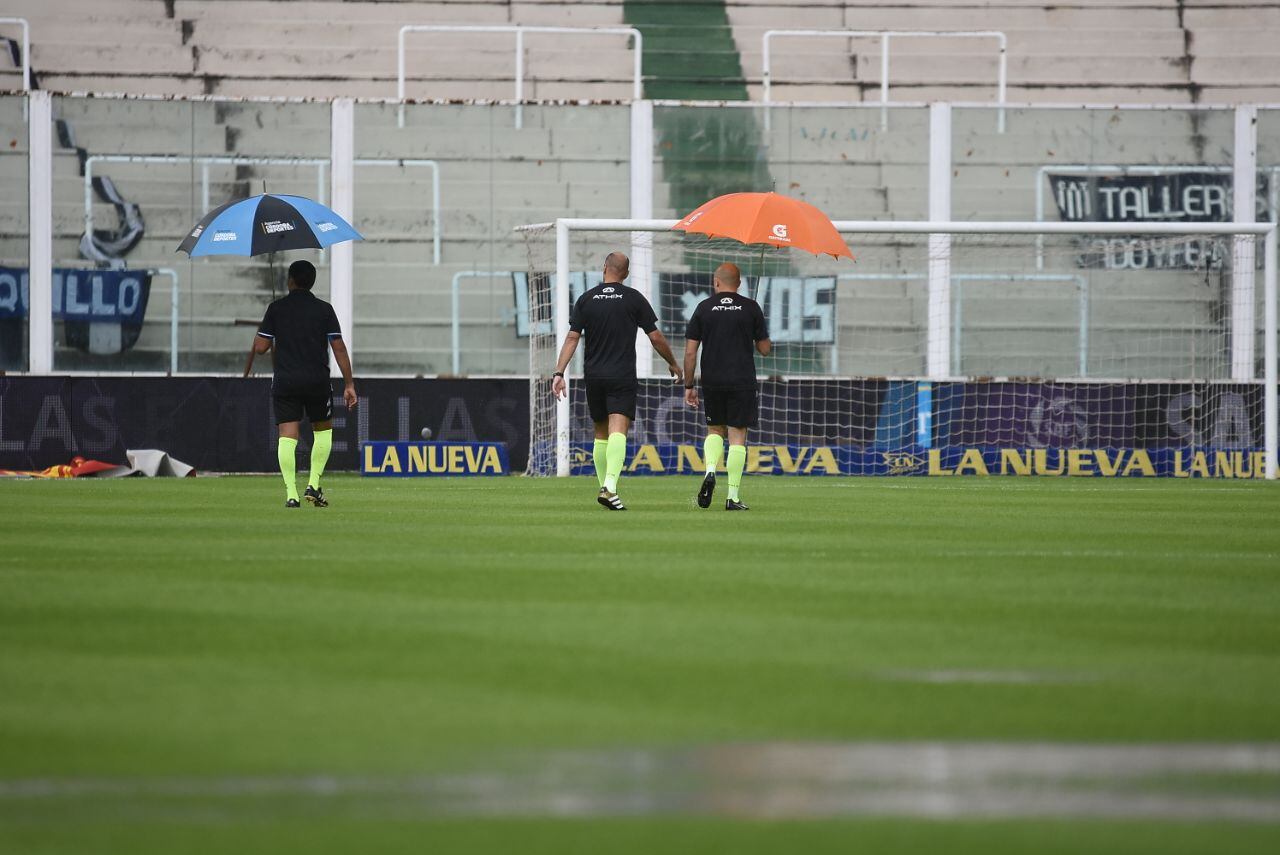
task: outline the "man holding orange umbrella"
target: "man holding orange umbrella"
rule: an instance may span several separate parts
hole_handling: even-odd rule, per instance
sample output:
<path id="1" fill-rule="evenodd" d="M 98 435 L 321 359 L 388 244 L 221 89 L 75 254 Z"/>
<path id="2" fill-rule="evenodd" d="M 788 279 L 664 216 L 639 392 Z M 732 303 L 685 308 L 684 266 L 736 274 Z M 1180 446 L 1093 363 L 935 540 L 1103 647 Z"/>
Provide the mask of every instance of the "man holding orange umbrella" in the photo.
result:
<path id="1" fill-rule="evenodd" d="M 741 277 L 739 267 L 726 262 L 715 269 L 713 294 L 697 306 L 687 326 L 684 366 L 686 404 L 695 408 L 699 406 L 700 398 L 694 380 L 698 351 L 702 347 L 702 383 L 708 433 L 704 446 L 706 473 L 697 497 L 698 506 L 709 508 L 716 483 L 715 473 L 727 437 L 729 446 L 726 462 L 728 473 L 728 493 L 725 510 L 744 511 L 750 508 L 740 500 L 740 485 L 745 468 L 747 431 L 757 423 L 759 404 L 754 352 L 768 356 L 772 347 L 763 313 L 757 302 L 738 293 Z"/>

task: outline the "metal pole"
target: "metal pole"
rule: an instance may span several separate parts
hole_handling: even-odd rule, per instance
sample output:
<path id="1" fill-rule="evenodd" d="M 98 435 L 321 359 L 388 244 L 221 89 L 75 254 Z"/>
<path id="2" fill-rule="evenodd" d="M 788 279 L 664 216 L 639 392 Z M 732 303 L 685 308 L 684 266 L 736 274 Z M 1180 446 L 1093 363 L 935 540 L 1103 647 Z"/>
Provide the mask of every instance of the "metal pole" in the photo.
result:
<path id="1" fill-rule="evenodd" d="M 1250 380 L 1256 376 L 1255 356 L 1256 344 L 1255 240 L 1252 236 L 1238 235 L 1232 238 L 1232 273 L 1230 330 L 1231 378 L 1238 381 Z M 1239 106 L 1235 111 L 1233 174 L 1233 221 L 1237 223 L 1252 223 L 1256 221 L 1256 190 L 1257 174 L 1256 147 L 1257 108 L 1250 106 Z"/>
<path id="2" fill-rule="evenodd" d="M 170 293 L 171 301 L 170 324 L 170 375 L 176 375 L 178 371 L 179 331 L 179 311 L 180 295 L 179 278 L 176 270 L 169 268 L 155 268 L 150 271 L 153 276 L 161 275 L 169 277 L 171 284 Z"/>
<path id="3" fill-rule="evenodd" d="M 33 374 L 47 374 L 53 371 L 53 300 L 52 240 L 53 234 L 52 95 L 44 91 L 33 91 L 27 96 L 30 106 L 28 129 L 28 144 L 29 210 L 28 214 L 29 248 L 28 371 Z"/>
<path id="4" fill-rule="evenodd" d="M 1264 423 L 1266 463 L 1266 479 L 1275 480 L 1280 469 L 1280 430 L 1278 432 L 1277 381 L 1277 228 L 1274 223 L 1266 234 L 1264 264 Z"/>
<path id="5" fill-rule="evenodd" d="M 332 210 L 349 222 L 353 219 L 354 197 L 354 99 L 338 98 L 331 103 L 331 152 Z M 346 347 L 354 361 L 354 246 L 350 241 L 332 245 L 330 269 L 330 300 L 337 316 Z M 331 355 L 331 370 L 337 377 L 337 366 Z"/>
<path id="6" fill-rule="evenodd" d="M 880 87 L 881 95 L 880 99 L 881 105 L 881 131 L 888 131 L 888 114 L 887 109 L 888 97 L 890 58 L 890 34 L 886 32 L 881 35 L 881 82 Z"/>
<path id="7" fill-rule="evenodd" d="M 633 93 L 632 97 L 635 102 L 643 99 L 642 63 L 643 59 L 643 39 L 641 31 L 633 28 Z"/>
<path id="8" fill-rule="evenodd" d="M 762 95 L 764 107 L 764 123 L 766 132 L 771 131 L 771 76 L 770 41 L 773 31 L 766 31 L 763 36 L 762 43 L 762 84 L 763 90 Z"/>
<path id="9" fill-rule="evenodd" d="M 1217 222 L 1075 222 L 914 220 L 910 221 L 878 220 L 833 220 L 832 225 L 843 234 L 1009 234 L 1032 235 L 1039 233 L 1056 234 L 1139 235 L 1221 235 L 1250 234 L 1265 236 L 1272 227 L 1268 222 L 1249 225 Z M 635 220 L 620 218 L 562 218 L 553 222 L 522 225 L 515 230 L 521 231 L 563 224 L 568 229 L 605 231 L 664 230 L 671 229 L 681 221 L 674 219 Z"/>
<path id="10" fill-rule="evenodd" d="M 928 304 L 927 375 L 934 380 L 945 378 L 951 374 L 948 316 L 951 310 L 951 233 L 935 232 L 928 236 Z M 935 221 L 951 219 L 951 177 L 952 165 L 950 104 L 936 103 L 930 106 L 929 217 Z"/>
<path id="11" fill-rule="evenodd" d="M 654 159 L 653 136 L 653 104 L 648 101 L 635 101 L 630 107 L 630 213 L 634 219 L 647 219 L 653 216 Z M 653 304 L 653 260 L 652 233 L 631 232 L 631 285 Z M 647 335 L 638 329 L 635 342 L 638 377 L 653 377 L 653 359 L 651 345 Z"/>
<path id="12" fill-rule="evenodd" d="M 518 26 L 515 31 L 516 37 L 515 80 L 515 95 L 516 105 L 515 128 L 522 129 L 524 61 L 523 34 L 524 30 Z"/>
<path id="13" fill-rule="evenodd" d="M 552 322 L 554 330 L 557 356 L 561 350 L 567 337 L 569 305 L 569 244 L 570 230 L 566 221 L 559 219 L 556 223 L 556 276 L 553 300 Z M 566 398 L 556 401 L 556 474 L 561 477 L 570 475 L 570 416 L 569 395 L 571 391 L 571 383 L 566 376 Z M 539 378 L 531 377 L 531 382 L 536 382 Z"/>
<path id="14" fill-rule="evenodd" d="M 1005 111 L 1007 80 L 1007 39 L 1004 32 L 998 33 L 999 47 L 998 70 L 998 90 L 997 99 L 1000 105 L 998 113 L 998 133 L 1003 134 L 1006 129 L 1006 116 Z"/>
<path id="15" fill-rule="evenodd" d="M 432 171 L 433 178 L 432 193 L 433 210 L 432 214 L 433 226 L 433 261 L 436 266 L 441 265 L 441 194 L 439 165 L 434 161 L 425 161 Z"/>
<path id="16" fill-rule="evenodd" d="M 403 129 L 405 121 L 405 78 L 406 72 L 405 39 L 406 33 L 410 30 L 410 26 L 403 26 L 399 29 L 398 38 L 398 52 L 397 61 L 398 65 L 397 82 L 398 122 L 398 127 Z"/>
<path id="17" fill-rule="evenodd" d="M 453 275 L 451 286 L 451 370 L 454 375 L 460 375 L 460 280 L 466 271 L 459 271 Z"/>
<path id="18" fill-rule="evenodd" d="M 1084 277 L 1077 277 L 1077 284 L 1079 295 L 1079 325 L 1078 342 L 1079 360 L 1078 373 L 1080 377 L 1087 377 L 1088 371 L 1090 297 L 1089 280 Z"/>

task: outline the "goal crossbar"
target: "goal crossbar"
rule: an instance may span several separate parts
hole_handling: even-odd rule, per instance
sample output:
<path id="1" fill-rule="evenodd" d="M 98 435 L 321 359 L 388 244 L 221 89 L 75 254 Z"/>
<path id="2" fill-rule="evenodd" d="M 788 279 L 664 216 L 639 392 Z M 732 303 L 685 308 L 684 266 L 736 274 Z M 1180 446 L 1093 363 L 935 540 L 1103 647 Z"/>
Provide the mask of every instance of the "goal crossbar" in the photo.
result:
<path id="1" fill-rule="evenodd" d="M 1043 235 L 1192 236 L 1199 235 L 1260 237 L 1264 242 L 1263 284 L 1264 288 L 1264 421 L 1265 478 L 1275 480 L 1280 472 L 1280 433 L 1278 429 L 1277 350 L 1277 224 L 1272 222 L 1250 223 L 1054 222 L 1022 221 L 871 221 L 837 220 L 832 223 L 843 234 L 997 235 Z M 560 218 L 553 222 L 520 226 L 518 232 L 554 228 L 556 237 L 556 272 L 552 295 L 554 318 L 567 318 L 570 306 L 570 236 L 573 231 L 657 232 L 671 230 L 680 220 L 670 219 Z M 569 474 L 569 403 L 567 398 L 557 401 L 556 436 L 557 475 Z M 557 352 L 564 344 L 568 326 L 561 322 L 555 328 Z M 928 380 L 954 379 L 932 370 Z"/>

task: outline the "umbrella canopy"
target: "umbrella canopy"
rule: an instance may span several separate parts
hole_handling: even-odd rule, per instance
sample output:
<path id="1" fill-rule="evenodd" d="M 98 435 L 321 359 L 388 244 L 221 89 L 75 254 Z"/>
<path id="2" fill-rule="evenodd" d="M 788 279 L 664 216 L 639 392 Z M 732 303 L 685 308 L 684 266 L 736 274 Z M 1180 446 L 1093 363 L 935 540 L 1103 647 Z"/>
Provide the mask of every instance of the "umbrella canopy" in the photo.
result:
<path id="1" fill-rule="evenodd" d="M 774 193 L 744 192 L 724 195 L 710 200 L 682 219 L 672 229 L 703 234 L 716 238 L 731 238 L 746 244 L 767 244 L 779 247 L 794 247 L 818 255 L 822 254 L 853 259 L 853 255 L 827 216 L 817 208 L 805 202 Z"/>
<path id="2" fill-rule="evenodd" d="M 193 257 L 208 255 L 234 255 L 249 256 L 294 249 L 322 249 L 339 242 L 363 239 L 352 226 L 326 206 L 300 196 L 264 194 L 228 203 L 206 214 L 177 249 Z"/>

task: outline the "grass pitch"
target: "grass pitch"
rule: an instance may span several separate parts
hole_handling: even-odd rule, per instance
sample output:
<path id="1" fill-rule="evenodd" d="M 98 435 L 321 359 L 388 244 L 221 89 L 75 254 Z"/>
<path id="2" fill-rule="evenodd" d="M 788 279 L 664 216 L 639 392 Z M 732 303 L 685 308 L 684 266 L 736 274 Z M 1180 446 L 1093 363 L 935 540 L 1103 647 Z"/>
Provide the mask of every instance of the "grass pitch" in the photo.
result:
<path id="1" fill-rule="evenodd" d="M 723 513 L 723 481 L 711 510 L 696 509 L 694 478 L 624 478 L 625 515 L 596 506 L 594 479 L 378 480 L 328 477 L 332 508 L 285 511 L 278 478 L 232 477 L 178 481 L 0 482 L 0 852 L 424 851 L 806 851 L 1072 852 L 1266 852 L 1280 844 L 1280 776 L 1272 765 L 1126 778 L 1035 779 L 1050 797 L 1026 810 L 1008 808 L 1027 787 L 1005 787 L 985 802 L 957 766 L 941 791 L 954 809 L 919 815 L 912 808 L 938 784 L 835 779 L 795 765 L 797 756 L 838 758 L 850 746 L 964 746 L 984 757 L 1024 746 L 1124 747 L 1280 743 L 1280 490 L 1270 483 L 1024 479 L 746 479 L 747 514 Z M 1043 805 L 1129 787 L 1168 810 L 1044 816 Z M 1187 794 L 1253 806 L 1236 817 L 1200 817 Z M 815 808 L 815 795 L 836 790 L 844 800 Z M 735 790 L 745 774 L 762 793 Z M 890 807 L 866 811 L 868 792 Z"/>

